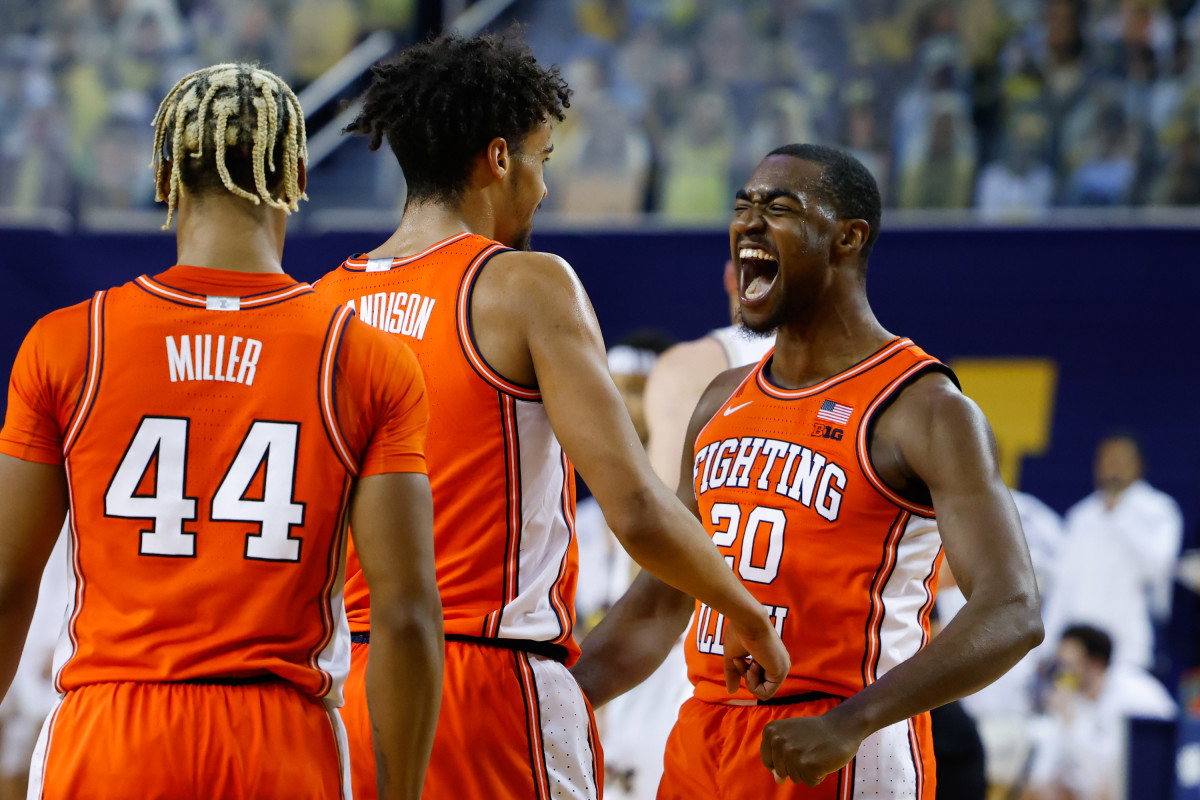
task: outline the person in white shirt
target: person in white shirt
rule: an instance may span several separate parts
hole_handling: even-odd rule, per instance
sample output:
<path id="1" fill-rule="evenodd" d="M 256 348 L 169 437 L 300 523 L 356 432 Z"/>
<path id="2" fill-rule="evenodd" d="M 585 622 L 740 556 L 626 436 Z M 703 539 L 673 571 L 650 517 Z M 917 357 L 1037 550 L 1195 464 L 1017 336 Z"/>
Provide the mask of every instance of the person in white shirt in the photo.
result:
<path id="1" fill-rule="evenodd" d="M 1109 631 L 1115 644 L 1114 660 L 1151 669 L 1154 663 L 1154 623 L 1169 617 L 1173 577 L 1182 539 L 1182 514 L 1174 499 L 1143 481 L 1144 466 L 1137 440 L 1128 433 L 1108 435 L 1098 445 L 1094 466 L 1096 491 L 1071 508 L 1066 517 L 1066 537 L 1056 559 L 1054 574 L 1055 588 L 1045 607 L 1046 640 L 1053 641 L 1071 624 L 1089 624 Z"/>
<path id="2" fill-rule="evenodd" d="M 1103 631 L 1085 624 L 1067 627 L 1058 646 L 1053 683 L 1046 698 L 1047 713 L 1034 729 L 1035 744 L 1028 785 L 1022 800 L 1114 800 L 1123 796 L 1127 720 L 1131 718 L 1173 719 L 1179 710 L 1163 686 L 1145 670 L 1134 665 L 1112 662 L 1113 640 Z"/>

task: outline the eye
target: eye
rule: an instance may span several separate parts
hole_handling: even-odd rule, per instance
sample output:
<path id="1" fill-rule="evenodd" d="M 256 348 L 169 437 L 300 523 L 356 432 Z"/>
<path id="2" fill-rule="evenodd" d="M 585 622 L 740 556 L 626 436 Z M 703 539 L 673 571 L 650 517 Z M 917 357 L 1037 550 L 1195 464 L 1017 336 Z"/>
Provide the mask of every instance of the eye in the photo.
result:
<path id="1" fill-rule="evenodd" d="M 789 213 L 791 209 L 784 204 L 774 203 L 769 206 L 768 209 L 771 213 L 780 214 Z"/>

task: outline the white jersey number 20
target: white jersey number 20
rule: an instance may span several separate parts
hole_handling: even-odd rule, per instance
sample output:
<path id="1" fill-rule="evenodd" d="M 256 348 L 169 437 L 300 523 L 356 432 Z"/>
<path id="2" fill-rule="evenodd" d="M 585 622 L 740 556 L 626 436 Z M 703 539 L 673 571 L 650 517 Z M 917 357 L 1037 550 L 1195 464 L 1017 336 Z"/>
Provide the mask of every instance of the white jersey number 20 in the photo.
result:
<path id="1" fill-rule="evenodd" d="M 185 495 L 189 420 L 184 418 L 144 417 L 116 471 L 105 496 L 105 515 L 112 517 L 153 520 L 153 529 L 141 532 L 139 554 L 174 557 L 195 557 L 196 551 L 195 533 L 184 531 L 184 523 L 197 519 L 197 499 Z M 288 535 L 292 526 L 303 524 L 304 504 L 293 500 L 294 480 L 299 427 L 297 423 L 254 421 L 213 497 L 211 505 L 211 520 L 257 523 L 259 530 L 247 533 L 244 556 L 253 560 L 299 561 L 301 540 Z M 137 494 L 138 487 L 154 460 L 157 464 L 153 494 Z M 264 470 L 261 499 L 244 498 L 260 467 Z"/>

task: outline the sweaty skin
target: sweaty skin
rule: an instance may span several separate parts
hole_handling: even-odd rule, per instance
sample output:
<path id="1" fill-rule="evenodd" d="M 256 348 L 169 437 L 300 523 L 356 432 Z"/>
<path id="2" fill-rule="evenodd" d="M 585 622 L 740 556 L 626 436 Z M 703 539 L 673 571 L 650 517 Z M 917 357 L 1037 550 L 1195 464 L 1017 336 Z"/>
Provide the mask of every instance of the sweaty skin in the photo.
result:
<path id="1" fill-rule="evenodd" d="M 1006 671 L 1043 638 L 1036 582 L 1014 505 L 1000 477 L 992 433 L 981 411 L 942 374 L 929 374 L 911 383 L 877 419 L 869 447 L 876 473 L 897 493 L 916 500 L 933 498 L 947 560 L 969 602 L 927 647 L 824 715 L 780 720 L 766 726 L 761 747 L 762 762 L 781 781 L 789 779 L 813 786 L 849 762 L 864 739 L 878 729 L 972 693 Z M 867 301 L 860 253 L 871 231 L 863 219 L 839 219 L 817 188 L 823 166 L 782 154 L 764 159 L 739 195 L 730 229 L 731 249 L 739 272 L 743 323 L 755 331 L 778 329 L 775 355 L 768 374 L 773 383 L 787 390 L 812 386 L 866 358 L 893 337 L 876 321 Z M 597 706 L 631 687 L 655 669 L 687 623 L 693 601 L 643 573 L 586 641 L 575 674 Z M 697 505 L 690 478 L 695 436 L 753 367 L 725 371 L 712 382 L 693 414 L 682 455 L 678 497 L 696 514 Z M 767 291 L 745 296 L 752 275 L 741 267 L 740 249 L 764 249 L 778 260 L 778 272 Z"/>
<path id="2" fill-rule="evenodd" d="M 510 382 L 538 388 L 555 435 L 598 501 L 614 534 L 635 561 L 667 582 L 721 610 L 732 623 L 736 644 L 726 652 L 727 686 L 732 693 L 744 678 L 750 691 L 763 698 L 773 695 L 786 673 L 791 661 L 763 608 L 736 579 L 700 525 L 655 476 L 619 394 L 608 373 L 606 355 L 595 314 L 579 280 L 566 261 L 550 254 L 526 251 L 533 215 L 546 193 L 542 171 L 552 149 L 550 123 L 543 123 L 531 131 L 514 151 L 505 139 L 496 137 L 473 163 L 468 185 L 459 203 L 420 202 L 410 204 L 393 236 L 368 257 L 406 257 L 465 230 L 518 249 L 496 255 L 480 270 L 471 299 L 470 319 L 478 350 L 491 367 Z"/>

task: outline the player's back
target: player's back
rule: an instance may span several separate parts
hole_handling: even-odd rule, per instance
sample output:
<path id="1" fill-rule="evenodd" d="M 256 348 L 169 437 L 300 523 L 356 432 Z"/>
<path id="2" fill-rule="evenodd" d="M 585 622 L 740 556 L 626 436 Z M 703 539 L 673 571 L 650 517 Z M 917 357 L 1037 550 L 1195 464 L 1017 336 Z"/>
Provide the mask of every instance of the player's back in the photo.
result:
<path id="1" fill-rule="evenodd" d="M 278 677 L 336 705 L 348 662 L 345 617 L 340 598 L 345 505 L 363 450 L 363 436 L 344 437 L 334 413 L 336 359 L 352 316 L 285 275 L 253 275 L 179 266 L 155 278 L 144 276 L 40 321 L 44 362 L 64 371 L 64 385 L 78 384 L 80 393 L 57 402 L 71 500 L 70 549 L 75 585 L 65 629 L 56 654 L 55 679 L 60 691 L 107 681 L 175 681 Z M 355 336 L 376 336 L 359 325 Z"/>
<path id="2" fill-rule="evenodd" d="M 574 473 L 552 430 L 536 388 L 513 384 L 492 370 L 476 348 L 470 321 L 471 298 L 478 272 L 505 247 L 485 238 L 463 232 L 408 258 L 351 258 L 317 283 L 318 292 L 355 308 L 364 321 L 403 339 L 416 355 L 426 375 L 431 408 L 426 451 L 435 510 L 435 548 L 447 637 L 519 640 L 549 646 L 547 653 L 570 662 L 578 652 L 572 637 L 577 560 L 574 538 Z M 345 599 L 352 631 L 368 631 L 370 618 L 368 592 L 351 550 Z"/>

